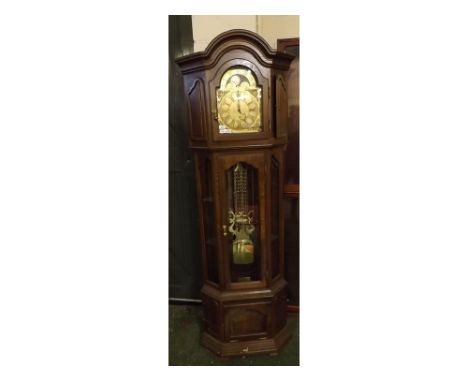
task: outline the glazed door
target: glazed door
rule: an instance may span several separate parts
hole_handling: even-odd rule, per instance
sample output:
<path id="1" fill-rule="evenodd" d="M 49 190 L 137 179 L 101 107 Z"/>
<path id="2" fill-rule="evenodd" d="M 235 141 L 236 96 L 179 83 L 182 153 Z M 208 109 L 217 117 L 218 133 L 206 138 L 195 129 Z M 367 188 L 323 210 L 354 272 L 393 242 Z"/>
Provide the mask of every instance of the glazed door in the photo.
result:
<path id="1" fill-rule="evenodd" d="M 248 153 L 238 153 L 234 154 L 219 154 L 218 169 L 219 205 L 221 229 L 220 239 L 225 279 L 224 284 L 227 289 L 243 289 L 263 287 L 266 285 L 266 263 L 265 259 L 266 249 L 262 243 L 266 243 L 265 210 L 265 157 L 263 153 L 252 154 Z"/>

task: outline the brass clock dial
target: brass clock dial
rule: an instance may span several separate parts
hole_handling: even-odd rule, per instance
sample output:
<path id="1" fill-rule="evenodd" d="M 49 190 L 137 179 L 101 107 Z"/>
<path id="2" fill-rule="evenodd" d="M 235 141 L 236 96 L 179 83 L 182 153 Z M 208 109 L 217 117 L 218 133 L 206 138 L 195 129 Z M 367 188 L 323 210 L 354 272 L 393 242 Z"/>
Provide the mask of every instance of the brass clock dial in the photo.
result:
<path id="1" fill-rule="evenodd" d="M 223 134 L 241 133 L 262 132 L 261 114 L 262 102 L 261 88 L 257 86 L 255 78 L 250 70 L 246 68 L 234 68 L 226 71 L 222 77 L 220 87 L 217 91 L 217 117 L 219 125 L 219 132 Z"/>

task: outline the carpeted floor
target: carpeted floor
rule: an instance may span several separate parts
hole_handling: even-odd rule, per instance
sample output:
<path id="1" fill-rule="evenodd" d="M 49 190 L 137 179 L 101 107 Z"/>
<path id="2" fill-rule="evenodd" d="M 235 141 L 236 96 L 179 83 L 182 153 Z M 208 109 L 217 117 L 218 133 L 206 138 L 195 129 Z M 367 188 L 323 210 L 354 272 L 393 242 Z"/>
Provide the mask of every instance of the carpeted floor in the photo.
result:
<path id="1" fill-rule="evenodd" d="M 169 366 L 189 366 L 202 365 L 225 366 L 299 366 L 299 314 L 288 314 L 288 328 L 292 336 L 287 344 L 277 356 L 263 355 L 254 355 L 238 357 L 223 360 L 200 345 L 200 340 L 202 325 L 202 313 L 201 306 L 197 305 L 169 305 Z"/>

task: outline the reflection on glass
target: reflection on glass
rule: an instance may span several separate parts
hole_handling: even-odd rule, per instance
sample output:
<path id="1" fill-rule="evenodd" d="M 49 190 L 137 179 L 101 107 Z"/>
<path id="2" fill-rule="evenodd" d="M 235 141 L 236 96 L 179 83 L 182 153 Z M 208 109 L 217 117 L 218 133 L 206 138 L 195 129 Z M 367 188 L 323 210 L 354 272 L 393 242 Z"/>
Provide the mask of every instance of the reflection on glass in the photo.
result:
<path id="1" fill-rule="evenodd" d="M 230 240 L 229 250 L 231 262 L 231 282 L 237 282 L 258 280 L 260 276 L 260 251 L 258 217 L 258 205 L 257 170 L 251 166 L 243 162 L 239 162 L 227 172 L 228 204 L 228 220 L 229 224 Z"/>
<path id="2" fill-rule="evenodd" d="M 271 237 L 270 246 L 271 257 L 272 267 L 271 265 L 272 278 L 278 275 L 279 271 L 279 263 L 280 259 L 279 252 L 279 205 L 280 201 L 279 196 L 279 191 L 280 187 L 279 182 L 279 163 L 273 156 L 271 159 L 271 219 L 270 224 L 271 228 L 271 232 L 270 239 Z"/>

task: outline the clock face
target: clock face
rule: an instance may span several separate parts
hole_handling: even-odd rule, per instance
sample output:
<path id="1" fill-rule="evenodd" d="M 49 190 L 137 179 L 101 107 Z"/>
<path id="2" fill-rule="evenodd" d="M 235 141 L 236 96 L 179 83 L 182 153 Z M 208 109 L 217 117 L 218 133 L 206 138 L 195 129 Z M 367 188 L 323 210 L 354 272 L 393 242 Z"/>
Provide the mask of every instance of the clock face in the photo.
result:
<path id="1" fill-rule="evenodd" d="M 221 84 L 216 94 L 217 98 L 217 114 L 219 126 L 219 132 L 223 134 L 243 133 L 262 132 L 261 114 L 262 104 L 261 88 L 257 86 L 255 78 L 248 68 L 237 68 L 228 69 L 221 78 Z"/>

